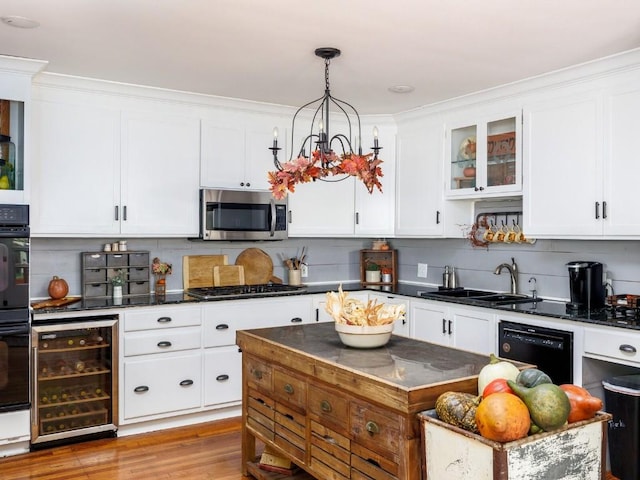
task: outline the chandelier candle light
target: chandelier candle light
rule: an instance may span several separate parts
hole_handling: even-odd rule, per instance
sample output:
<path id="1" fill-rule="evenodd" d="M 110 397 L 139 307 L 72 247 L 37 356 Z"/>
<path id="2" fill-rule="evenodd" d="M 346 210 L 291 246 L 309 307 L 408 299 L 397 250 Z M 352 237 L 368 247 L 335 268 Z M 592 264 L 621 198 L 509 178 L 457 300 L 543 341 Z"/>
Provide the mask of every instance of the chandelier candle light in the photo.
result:
<path id="1" fill-rule="evenodd" d="M 363 155 L 361 144 L 361 127 L 359 114 L 353 106 L 332 96 L 330 92 L 329 77 L 329 68 L 330 60 L 340 55 L 340 50 L 329 47 L 315 49 L 315 55 L 325 60 L 325 91 L 323 96 L 300 107 L 293 116 L 291 139 L 292 146 L 295 138 L 296 117 L 304 109 L 315 109 L 311 123 L 310 132 L 303 141 L 297 157 L 293 158 L 294 151 L 292 147 L 290 159 L 282 164 L 278 159 L 278 129 L 274 128 L 273 146 L 269 148 L 272 152 L 276 170 L 268 173 L 270 189 L 274 198 L 283 199 L 289 192 L 294 193 L 296 183 L 305 183 L 316 180 L 330 181 L 340 181 L 352 176 L 362 180 L 370 194 L 375 187 L 382 193 L 382 186 L 379 179 L 383 174 L 380 165 L 383 161 L 377 157 L 380 150 L 377 127 L 373 128 L 374 146 L 370 149 L 374 152 Z M 345 116 L 348 127 L 348 135 L 340 133 L 331 136 L 329 128 L 330 109 L 333 105 Z M 352 144 L 352 123 L 350 113 L 357 119 L 357 135 L 354 142 L 358 148 L 356 154 Z M 340 154 L 334 153 L 333 144 L 339 144 Z M 318 133 L 314 134 L 312 129 L 318 119 Z M 306 145 L 311 156 L 306 156 Z M 338 177 L 329 180 L 329 176 Z"/>

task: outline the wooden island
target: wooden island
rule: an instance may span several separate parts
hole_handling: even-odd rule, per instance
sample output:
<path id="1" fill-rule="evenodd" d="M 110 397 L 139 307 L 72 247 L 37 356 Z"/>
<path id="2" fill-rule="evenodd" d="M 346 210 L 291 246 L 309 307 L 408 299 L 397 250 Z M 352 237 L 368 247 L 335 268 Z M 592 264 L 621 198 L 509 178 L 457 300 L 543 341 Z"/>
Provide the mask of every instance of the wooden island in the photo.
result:
<path id="1" fill-rule="evenodd" d="M 385 347 L 367 350 L 344 347 L 332 323 L 317 324 L 237 331 L 237 342 L 243 353 L 243 371 L 242 444 L 243 474 L 250 474 L 259 479 L 290 478 L 332 480 L 354 479 L 359 480 L 420 480 L 423 476 L 420 423 L 417 413 L 434 407 L 437 397 L 446 390 L 477 393 L 477 375 L 489 357 L 395 335 Z M 286 456 L 302 469 L 300 474 L 289 478 L 258 470 L 256 446 L 257 439 Z"/>

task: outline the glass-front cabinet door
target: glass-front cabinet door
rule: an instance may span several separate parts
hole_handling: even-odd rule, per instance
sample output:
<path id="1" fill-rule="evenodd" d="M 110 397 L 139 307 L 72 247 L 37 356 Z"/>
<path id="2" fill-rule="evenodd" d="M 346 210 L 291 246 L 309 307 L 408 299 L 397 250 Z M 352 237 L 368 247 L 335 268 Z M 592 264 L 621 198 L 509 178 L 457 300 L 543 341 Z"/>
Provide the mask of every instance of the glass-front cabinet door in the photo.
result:
<path id="1" fill-rule="evenodd" d="M 447 185 L 447 197 L 487 197 L 519 194 L 522 190 L 521 143 L 521 112 L 511 116 L 507 115 L 473 123 L 452 125 L 448 133 L 447 152 L 446 156 L 449 175 Z"/>

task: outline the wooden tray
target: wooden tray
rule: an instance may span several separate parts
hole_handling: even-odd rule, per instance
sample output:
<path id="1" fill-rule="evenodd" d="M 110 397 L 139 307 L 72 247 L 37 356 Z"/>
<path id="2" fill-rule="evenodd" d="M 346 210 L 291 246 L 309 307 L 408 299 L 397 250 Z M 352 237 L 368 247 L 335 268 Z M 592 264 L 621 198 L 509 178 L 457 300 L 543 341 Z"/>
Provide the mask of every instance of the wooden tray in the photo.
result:
<path id="1" fill-rule="evenodd" d="M 35 302 L 30 305 L 35 310 L 45 308 L 53 308 L 65 306 L 80 301 L 83 297 L 65 297 L 61 299 L 50 299 L 43 301 Z"/>
<path id="2" fill-rule="evenodd" d="M 222 286 L 228 286 L 245 285 L 245 280 L 244 267 L 236 265 L 213 266 L 213 286 L 217 287 Z"/>
<path id="3" fill-rule="evenodd" d="M 228 255 L 196 255 L 194 256 L 183 256 L 183 286 L 184 290 L 191 288 L 210 287 L 214 286 L 213 269 L 215 266 L 228 265 Z"/>

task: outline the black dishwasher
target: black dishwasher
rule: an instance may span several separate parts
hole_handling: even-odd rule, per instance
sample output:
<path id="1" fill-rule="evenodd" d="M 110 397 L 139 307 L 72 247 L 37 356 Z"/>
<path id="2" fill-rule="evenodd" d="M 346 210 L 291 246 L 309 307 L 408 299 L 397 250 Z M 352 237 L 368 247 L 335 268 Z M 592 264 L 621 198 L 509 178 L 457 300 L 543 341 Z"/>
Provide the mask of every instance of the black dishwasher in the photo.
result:
<path id="1" fill-rule="evenodd" d="M 500 357 L 535 365 L 549 376 L 555 384 L 573 383 L 573 332 L 503 321 L 499 321 L 499 339 Z"/>

